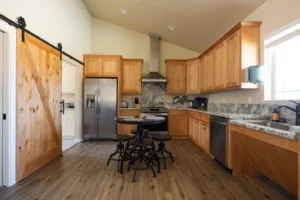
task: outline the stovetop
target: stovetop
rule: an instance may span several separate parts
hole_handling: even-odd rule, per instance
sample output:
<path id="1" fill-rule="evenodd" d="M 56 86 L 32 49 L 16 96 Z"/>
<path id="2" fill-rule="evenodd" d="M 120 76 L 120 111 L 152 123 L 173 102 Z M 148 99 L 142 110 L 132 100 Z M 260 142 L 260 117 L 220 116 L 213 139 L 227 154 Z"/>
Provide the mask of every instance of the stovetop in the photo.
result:
<path id="1" fill-rule="evenodd" d="M 141 110 L 142 113 L 167 113 L 168 111 L 168 109 L 164 107 L 143 107 Z"/>

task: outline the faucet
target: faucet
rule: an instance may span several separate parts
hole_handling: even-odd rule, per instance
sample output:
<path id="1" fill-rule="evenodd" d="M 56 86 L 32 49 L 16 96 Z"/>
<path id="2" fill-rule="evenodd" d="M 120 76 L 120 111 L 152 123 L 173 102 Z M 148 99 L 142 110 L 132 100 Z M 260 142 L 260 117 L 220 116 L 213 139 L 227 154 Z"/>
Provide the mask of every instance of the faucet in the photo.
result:
<path id="1" fill-rule="evenodd" d="M 289 100 L 291 101 L 289 102 L 292 102 L 296 104 L 296 106 L 297 104 L 296 109 L 294 109 L 288 106 L 284 105 L 279 106 L 277 109 L 284 108 L 286 108 L 296 113 L 296 124 L 294 125 L 300 126 L 300 104 L 294 101 Z"/>

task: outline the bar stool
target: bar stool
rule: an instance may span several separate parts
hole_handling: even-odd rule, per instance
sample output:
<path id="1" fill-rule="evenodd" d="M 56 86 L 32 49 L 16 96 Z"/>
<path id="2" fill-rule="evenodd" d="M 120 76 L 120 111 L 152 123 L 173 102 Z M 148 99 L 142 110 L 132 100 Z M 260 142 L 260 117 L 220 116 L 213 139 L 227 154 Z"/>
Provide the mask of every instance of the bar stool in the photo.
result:
<path id="1" fill-rule="evenodd" d="M 110 161 L 111 160 L 118 161 L 118 172 L 120 169 L 120 162 L 121 162 L 124 151 L 124 146 L 123 142 L 127 141 L 132 138 L 132 136 L 126 135 L 116 135 L 110 138 L 112 142 L 113 141 L 118 142 L 116 151 L 114 153 L 110 154 L 109 158 L 107 162 L 107 166 L 109 165 Z M 112 158 L 117 154 L 119 154 L 119 157 L 117 158 Z"/>
<path id="2" fill-rule="evenodd" d="M 136 172 L 139 170 L 146 170 L 150 168 L 153 174 L 153 177 L 157 177 L 153 167 L 154 165 L 153 161 L 156 161 L 158 166 L 158 174 L 160 171 L 160 163 L 159 158 L 155 150 L 155 148 L 154 144 L 152 140 L 148 138 L 144 138 L 141 140 L 142 139 L 133 138 L 128 141 L 125 148 L 124 155 L 122 158 L 121 167 L 121 175 L 123 172 L 123 162 L 125 161 L 129 161 L 128 166 L 128 171 L 130 171 L 131 167 L 134 171 L 133 180 L 134 183 L 136 179 Z M 146 167 L 140 167 L 143 162 L 146 164 Z M 134 166 L 136 162 L 137 162 L 136 166 Z"/>
<path id="3" fill-rule="evenodd" d="M 149 130 L 148 129 L 144 129 L 143 133 L 144 135 L 148 135 L 149 134 Z M 131 133 L 135 135 L 136 135 L 137 131 L 138 130 L 134 129 L 130 131 L 132 132 Z"/>
<path id="4" fill-rule="evenodd" d="M 172 162 L 174 162 L 174 159 L 171 152 L 167 151 L 165 147 L 165 143 L 163 142 L 171 140 L 171 137 L 167 135 L 156 135 L 151 138 L 155 141 L 158 141 L 159 142 L 158 147 L 157 154 L 161 156 L 159 158 L 164 160 L 164 169 L 166 169 L 166 159 L 171 158 Z M 167 156 L 165 155 L 166 153 L 167 155 Z"/>

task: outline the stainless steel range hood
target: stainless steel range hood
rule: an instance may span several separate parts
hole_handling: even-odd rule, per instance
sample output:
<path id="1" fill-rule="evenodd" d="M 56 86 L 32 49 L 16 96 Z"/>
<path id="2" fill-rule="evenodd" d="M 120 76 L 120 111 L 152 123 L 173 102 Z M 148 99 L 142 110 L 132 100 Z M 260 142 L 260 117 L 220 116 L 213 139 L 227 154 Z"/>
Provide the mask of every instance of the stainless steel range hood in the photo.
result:
<path id="1" fill-rule="evenodd" d="M 150 71 L 147 75 L 142 78 L 142 82 L 167 82 L 167 79 L 162 75 L 158 72 L 159 62 L 158 56 L 159 42 L 160 36 L 156 35 L 152 33 L 149 33 L 150 39 Z"/>

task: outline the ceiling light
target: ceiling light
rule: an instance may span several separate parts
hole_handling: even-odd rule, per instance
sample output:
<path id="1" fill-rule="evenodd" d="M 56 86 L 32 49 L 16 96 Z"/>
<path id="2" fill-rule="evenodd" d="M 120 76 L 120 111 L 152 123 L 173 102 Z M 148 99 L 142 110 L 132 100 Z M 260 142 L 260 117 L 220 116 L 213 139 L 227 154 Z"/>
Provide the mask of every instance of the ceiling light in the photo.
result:
<path id="1" fill-rule="evenodd" d="M 141 0 L 136 0 L 137 3 L 141 3 Z"/>
<path id="2" fill-rule="evenodd" d="M 120 9 L 120 11 L 122 14 L 126 14 L 128 12 L 124 9 Z"/>
<path id="3" fill-rule="evenodd" d="M 172 26 L 168 26 L 168 29 L 172 31 L 174 31 L 176 29 Z"/>

